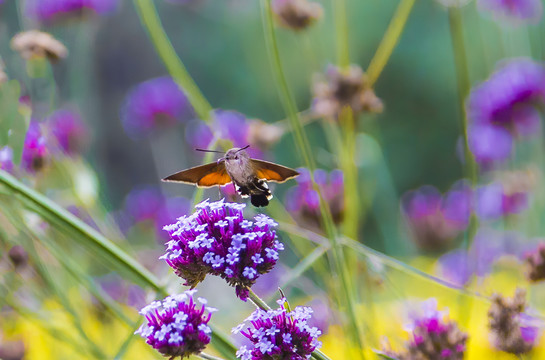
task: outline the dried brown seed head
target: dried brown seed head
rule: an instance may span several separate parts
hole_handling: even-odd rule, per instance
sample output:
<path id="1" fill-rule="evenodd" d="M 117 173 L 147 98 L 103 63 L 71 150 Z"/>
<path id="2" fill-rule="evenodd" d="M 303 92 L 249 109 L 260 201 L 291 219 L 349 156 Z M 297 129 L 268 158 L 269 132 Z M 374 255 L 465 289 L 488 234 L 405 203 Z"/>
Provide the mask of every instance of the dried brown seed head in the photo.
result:
<path id="1" fill-rule="evenodd" d="M 310 2 L 306 0 L 272 0 L 272 8 L 278 22 L 282 26 L 295 30 L 301 30 L 306 28 L 323 16 L 323 10 L 320 4 L 314 2 Z"/>
<path id="2" fill-rule="evenodd" d="M 20 53 L 21 57 L 27 60 L 38 57 L 47 57 L 50 61 L 54 62 L 64 58 L 68 55 L 68 50 L 62 43 L 54 38 L 51 34 L 35 30 L 28 31 L 19 33 L 12 38 L 11 43 L 11 48 Z"/>

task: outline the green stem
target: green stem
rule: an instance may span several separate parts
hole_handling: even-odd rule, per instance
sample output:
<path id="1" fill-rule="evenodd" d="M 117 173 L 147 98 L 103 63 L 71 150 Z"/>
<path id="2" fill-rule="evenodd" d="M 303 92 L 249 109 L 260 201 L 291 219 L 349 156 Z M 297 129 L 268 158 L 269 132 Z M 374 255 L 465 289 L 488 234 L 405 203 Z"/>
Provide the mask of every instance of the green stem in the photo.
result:
<path id="1" fill-rule="evenodd" d="M 198 116 L 203 120 L 208 121 L 212 120 L 212 107 L 205 98 L 194 81 L 189 74 L 186 68 L 173 47 L 163 27 L 155 6 L 152 0 L 134 0 L 134 5 L 140 18 L 148 33 L 152 42 L 155 47 L 158 54 L 165 65 L 169 73 L 186 95 Z"/>
<path id="2" fill-rule="evenodd" d="M 368 79 L 370 87 L 374 85 L 388 61 L 394 49 L 398 42 L 416 0 L 401 0 L 378 48 L 370 62 L 367 72 Z"/>
<path id="3" fill-rule="evenodd" d="M 452 7 L 449 10 L 449 24 L 454 56 L 456 71 L 458 98 L 460 113 L 460 117 L 464 143 L 464 153 L 467 175 L 473 183 L 475 183 L 477 171 L 475 160 L 469 148 L 468 137 L 468 120 L 465 111 L 464 102 L 470 91 L 470 83 L 468 66 L 463 35 L 463 27 L 460 9 Z"/>
<path id="4" fill-rule="evenodd" d="M 346 13 L 346 0 L 332 0 L 333 4 L 333 8 L 335 20 L 336 35 L 337 55 L 337 63 L 340 68 L 344 68 L 348 67 L 350 63 L 349 56 L 348 23 Z"/>
<path id="5" fill-rule="evenodd" d="M 269 311 L 272 310 L 265 301 L 264 301 L 256 294 L 255 294 L 251 288 L 248 288 L 249 292 L 249 297 L 252 302 L 259 308 L 265 311 Z M 331 360 L 324 353 L 317 349 L 313 351 L 312 355 L 315 359 L 322 360 Z"/>
<path id="6" fill-rule="evenodd" d="M 456 71 L 458 98 L 460 115 L 459 116 L 463 136 L 464 150 L 465 171 L 466 175 L 474 186 L 477 182 L 477 166 L 474 158 L 469 148 L 468 129 L 468 119 L 465 110 L 464 101 L 469 94 L 470 88 L 470 84 L 469 73 L 465 48 L 463 30 L 463 26 L 460 9 L 453 7 L 449 9 L 449 23 L 453 49 Z M 472 214 L 468 228 L 464 235 L 463 246 L 468 250 L 471 240 L 477 231 L 478 223 L 476 216 Z"/>
<path id="7" fill-rule="evenodd" d="M 267 47 L 277 82 L 279 87 L 281 100 L 286 111 L 295 135 L 296 142 L 307 166 L 310 172 L 314 188 L 320 196 L 320 213 L 322 217 L 322 223 L 326 233 L 332 245 L 333 262 L 335 265 L 336 272 L 340 278 L 341 291 L 340 298 L 340 302 L 344 302 L 347 311 L 351 329 L 349 333 L 353 338 L 353 341 L 360 350 L 364 348 L 360 329 L 358 325 L 357 317 L 349 280 L 349 273 L 346 267 L 346 262 L 342 247 L 339 242 L 334 223 L 328 205 L 325 201 L 320 188 L 315 183 L 312 175 L 315 168 L 314 159 L 310 156 L 311 152 L 310 146 L 298 115 L 296 105 L 288 85 L 281 61 L 273 23 L 273 17 L 270 0 L 261 0 L 265 38 Z"/>

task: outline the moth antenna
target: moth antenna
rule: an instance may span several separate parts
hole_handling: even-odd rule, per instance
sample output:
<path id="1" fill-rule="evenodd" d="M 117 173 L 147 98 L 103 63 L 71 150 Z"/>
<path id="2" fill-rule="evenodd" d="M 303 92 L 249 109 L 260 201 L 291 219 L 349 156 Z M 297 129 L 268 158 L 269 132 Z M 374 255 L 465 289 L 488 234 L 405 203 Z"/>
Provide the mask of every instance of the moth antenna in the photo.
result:
<path id="1" fill-rule="evenodd" d="M 249 143 L 248 145 L 247 145 L 243 147 L 238 150 L 237 149 L 237 153 L 250 147 Z"/>
<path id="2" fill-rule="evenodd" d="M 196 148 L 195 150 L 197 151 L 204 152 L 219 153 L 223 154 L 225 152 L 217 151 L 213 150 L 203 149 Z"/>

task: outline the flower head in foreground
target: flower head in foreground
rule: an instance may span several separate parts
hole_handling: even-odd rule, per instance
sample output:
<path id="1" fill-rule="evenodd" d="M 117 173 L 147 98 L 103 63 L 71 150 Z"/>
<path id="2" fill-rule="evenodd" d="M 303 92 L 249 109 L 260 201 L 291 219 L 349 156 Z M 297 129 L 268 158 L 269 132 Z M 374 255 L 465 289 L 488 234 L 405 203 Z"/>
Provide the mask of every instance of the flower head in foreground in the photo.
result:
<path id="1" fill-rule="evenodd" d="M 46 140 L 42 133 L 39 122 L 31 121 L 26 136 L 23 149 L 22 158 L 22 167 L 31 172 L 35 172 L 41 170 L 46 164 L 49 152 L 46 145 Z"/>
<path id="2" fill-rule="evenodd" d="M 354 113 L 365 112 L 381 113 L 383 109 L 383 103 L 375 94 L 373 90 L 369 85 L 366 77 L 362 70 L 359 66 L 353 65 L 344 70 L 334 66 L 330 65 L 327 69 L 325 77 L 321 76 L 317 76 L 314 82 L 313 87 L 314 98 L 312 106 L 313 111 L 320 116 L 329 117 L 338 117 L 344 107 L 349 106 Z"/>
<path id="3" fill-rule="evenodd" d="M 408 225 L 411 230 L 413 239 L 418 247 L 425 251 L 438 251 L 443 250 L 451 246 L 458 234 L 467 228 L 471 212 L 471 203 L 472 191 L 468 184 L 464 181 L 458 181 L 443 197 L 437 189 L 431 186 L 424 186 L 416 190 L 406 193 L 403 197 L 401 203 L 401 208 Z"/>
<path id="4" fill-rule="evenodd" d="M 177 84 L 169 77 L 159 77 L 144 82 L 138 85 L 128 94 L 121 111 L 121 118 L 125 129 L 130 136 L 139 137 L 147 135 L 159 127 L 171 127 L 184 120 L 184 115 L 190 112 L 190 106 L 186 97 Z"/>
<path id="5" fill-rule="evenodd" d="M 14 36 L 11 41 L 11 47 L 20 54 L 22 58 L 29 60 L 36 57 L 46 57 L 51 61 L 56 61 L 60 59 L 64 59 L 68 54 L 67 48 L 59 41 L 54 38 L 51 34 L 35 30 L 28 31 L 19 33 Z"/>
<path id="6" fill-rule="evenodd" d="M 197 301 L 203 304 L 199 307 L 195 302 L 193 295 L 197 290 L 189 290 L 182 294 L 169 296 L 162 301 L 155 301 L 143 308 L 139 313 L 146 317 L 146 321 L 135 333 L 145 338 L 147 343 L 164 355 L 172 357 L 188 357 L 192 354 L 197 354 L 201 352 L 210 341 L 211 328 L 207 325 L 213 312 L 217 310 L 206 306 L 206 300 L 199 297 Z"/>
<path id="7" fill-rule="evenodd" d="M 95 13 L 101 15 L 110 13 L 116 10 L 119 4 L 119 0 L 27 0 L 25 10 L 27 15 L 32 18 L 44 22 L 50 22 L 60 18 L 78 17 L 90 13 Z"/>
<path id="8" fill-rule="evenodd" d="M 539 334 L 539 328 L 535 326 L 535 322 L 533 318 L 524 312 L 526 308 L 526 302 L 525 298 L 526 294 L 525 290 L 518 288 L 513 298 L 505 298 L 499 294 L 494 294 L 491 299 L 492 303 L 488 313 L 490 333 L 491 340 L 498 349 L 509 353 L 518 354 L 522 354 L 528 352 L 532 349 Z"/>
<path id="9" fill-rule="evenodd" d="M 266 311 L 259 309 L 255 311 L 242 323 L 232 330 L 235 334 L 239 332 L 252 342 L 253 347 L 242 346 L 237 352 L 237 356 L 243 360 L 262 360 L 279 359 L 302 360 L 310 358 L 312 352 L 322 344 L 316 339 L 321 335 L 321 331 L 316 327 L 309 326 L 307 322 L 311 318 L 312 310 L 310 307 L 297 307 L 289 313 L 284 305 L 285 299 L 279 301 L 280 307 L 276 310 L 272 310 Z M 247 322 L 251 324 L 254 328 L 248 327 Z"/>
<path id="10" fill-rule="evenodd" d="M 55 111 L 49 118 L 48 120 L 52 135 L 55 137 L 62 151 L 69 155 L 75 155 L 80 153 L 85 147 L 87 143 L 89 135 L 88 130 L 81 117 L 76 111 L 64 109 Z"/>
<path id="11" fill-rule="evenodd" d="M 525 260 L 527 271 L 527 276 L 530 281 L 535 282 L 545 280 L 545 242 L 541 242 L 534 250 L 526 255 Z"/>
<path id="12" fill-rule="evenodd" d="M 485 166 L 504 161 L 511 155 L 515 138 L 533 135 L 539 133 L 541 118 L 540 109 L 545 103 L 545 67 L 541 64 L 528 59 L 517 59 L 506 64 L 497 70 L 489 79 L 472 89 L 466 104 L 466 109 L 471 125 L 469 133 L 469 147 L 478 163 Z"/>
<path id="13" fill-rule="evenodd" d="M 486 13 L 491 13 L 496 18 L 498 22 L 505 22 L 515 24 L 525 23 L 534 24 L 538 23 L 541 19 L 543 11 L 543 5 L 541 0 L 478 0 L 477 4 L 479 9 Z"/>
<path id="14" fill-rule="evenodd" d="M 313 228 L 319 229 L 321 224 L 320 205 L 320 198 L 318 193 L 313 187 L 309 171 L 305 168 L 299 168 L 297 170 L 301 175 L 295 180 L 299 183 L 294 187 L 290 188 L 286 196 L 286 207 L 290 213 L 306 224 Z M 334 221 L 339 224 L 342 221 L 344 213 L 344 180 L 342 171 L 338 170 L 333 170 L 328 174 L 325 170 L 317 169 L 314 173 L 314 180 L 318 184 L 327 204 L 328 204 Z"/>
<path id="15" fill-rule="evenodd" d="M 306 28 L 322 17 L 323 11 L 322 6 L 318 3 L 305 0 L 272 0 L 272 10 L 279 24 L 293 30 L 301 30 Z"/>
<path id="16" fill-rule="evenodd" d="M 167 251 L 162 257 L 174 270 L 177 275 L 185 280 L 185 285 L 194 287 L 209 274 L 220 276 L 230 285 L 236 287 L 237 296 L 243 300 L 247 300 L 248 292 L 247 288 L 252 286 L 260 275 L 269 272 L 275 265 L 279 257 L 279 251 L 283 250 L 283 244 L 276 240 L 276 233 L 273 229 L 278 225 L 272 219 L 262 214 L 256 215 L 252 221 L 243 219 L 243 210 L 246 204 L 229 203 L 223 200 L 215 202 L 204 201 L 196 206 L 197 210 L 193 215 L 180 217 L 176 223 L 164 227 L 171 239 L 167 244 Z"/>
<path id="17" fill-rule="evenodd" d="M 421 309 L 420 313 L 412 316 L 412 323 L 408 324 L 407 328 L 412 334 L 412 340 L 406 344 L 405 350 L 398 354 L 389 352 L 391 355 L 400 360 L 462 360 L 466 349 L 467 334 L 461 331 L 455 322 L 450 320 L 446 319 L 446 312 L 441 312 L 437 310 L 437 300 L 432 298 L 422 303 Z"/>

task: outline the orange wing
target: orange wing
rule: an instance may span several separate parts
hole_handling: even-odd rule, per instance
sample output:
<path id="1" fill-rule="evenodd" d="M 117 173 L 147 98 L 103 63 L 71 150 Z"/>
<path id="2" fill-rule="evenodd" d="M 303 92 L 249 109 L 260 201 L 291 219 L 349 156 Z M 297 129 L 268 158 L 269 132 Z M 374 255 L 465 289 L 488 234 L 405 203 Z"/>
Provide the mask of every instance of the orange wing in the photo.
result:
<path id="1" fill-rule="evenodd" d="M 299 173 L 293 169 L 269 162 L 260 160 L 251 159 L 253 167 L 256 172 L 258 178 L 281 183 L 288 180 L 293 178 L 299 175 Z"/>
<path id="2" fill-rule="evenodd" d="M 179 182 L 196 185 L 199 187 L 211 187 L 219 185 L 224 185 L 230 183 L 231 179 L 227 173 L 223 162 L 219 163 L 219 164 L 215 162 L 195 167 L 175 173 L 161 180 L 171 182 Z"/>

